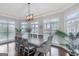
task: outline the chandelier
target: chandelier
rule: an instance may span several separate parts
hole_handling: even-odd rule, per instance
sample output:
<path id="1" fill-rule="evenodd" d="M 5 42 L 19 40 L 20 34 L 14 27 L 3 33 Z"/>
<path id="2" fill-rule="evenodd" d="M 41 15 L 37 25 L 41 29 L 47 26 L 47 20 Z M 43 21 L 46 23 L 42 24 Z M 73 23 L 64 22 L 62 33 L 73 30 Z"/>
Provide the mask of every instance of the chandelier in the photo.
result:
<path id="1" fill-rule="evenodd" d="M 26 17 L 26 21 L 32 21 L 33 19 L 33 14 L 31 14 L 30 5 L 32 3 L 28 3 L 28 15 Z"/>

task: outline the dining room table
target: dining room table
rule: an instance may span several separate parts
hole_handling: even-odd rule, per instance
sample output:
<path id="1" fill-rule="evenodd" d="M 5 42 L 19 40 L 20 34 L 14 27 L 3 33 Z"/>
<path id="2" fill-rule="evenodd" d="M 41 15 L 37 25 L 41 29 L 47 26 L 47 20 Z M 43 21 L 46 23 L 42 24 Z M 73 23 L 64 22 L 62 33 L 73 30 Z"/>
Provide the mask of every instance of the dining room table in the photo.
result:
<path id="1" fill-rule="evenodd" d="M 41 46 L 47 42 L 47 40 L 45 39 L 33 38 L 29 39 L 27 39 L 29 45 L 30 45 L 37 48 Z"/>

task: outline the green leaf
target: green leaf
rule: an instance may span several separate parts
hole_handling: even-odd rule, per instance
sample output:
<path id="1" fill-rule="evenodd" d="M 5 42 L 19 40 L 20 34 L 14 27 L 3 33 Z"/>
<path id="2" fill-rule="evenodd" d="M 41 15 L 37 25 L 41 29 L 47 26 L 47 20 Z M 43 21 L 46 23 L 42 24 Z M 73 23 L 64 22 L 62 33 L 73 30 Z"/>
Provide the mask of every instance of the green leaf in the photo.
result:
<path id="1" fill-rule="evenodd" d="M 22 30 L 22 28 L 16 28 L 17 33 L 18 32 L 21 32 Z"/>
<path id="2" fill-rule="evenodd" d="M 76 39 L 74 34 L 70 32 L 69 34 L 69 38 L 73 40 L 75 40 Z"/>
<path id="3" fill-rule="evenodd" d="M 67 44 L 61 44 L 64 46 L 71 51 L 68 52 L 71 54 L 75 54 L 75 48 L 74 48 L 69 44 L 65 43 Z"/>
<path id="4" fill-rule="evenodd" d="M 79 38 L 79 31 L 76 35 L 76 38 Z"/>
<path id="5" fill-rule="evenodd" d="M 55 34 L 59 36 L 60 37 L 64 38 L 68 36 L 65 32 L 58 30 L 56 30 Z"/>

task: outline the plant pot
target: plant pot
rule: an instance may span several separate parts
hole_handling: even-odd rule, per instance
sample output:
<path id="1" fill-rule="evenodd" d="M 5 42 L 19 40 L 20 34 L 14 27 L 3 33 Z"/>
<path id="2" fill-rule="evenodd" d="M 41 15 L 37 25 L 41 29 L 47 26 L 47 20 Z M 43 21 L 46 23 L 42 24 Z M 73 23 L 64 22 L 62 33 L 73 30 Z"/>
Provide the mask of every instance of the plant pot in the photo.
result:
<path id="1" fill-rule="evenodd" d="M 16 35 L 17 37 L 21 37 L 22 36 L 20 32 L 17 32 Z"/>

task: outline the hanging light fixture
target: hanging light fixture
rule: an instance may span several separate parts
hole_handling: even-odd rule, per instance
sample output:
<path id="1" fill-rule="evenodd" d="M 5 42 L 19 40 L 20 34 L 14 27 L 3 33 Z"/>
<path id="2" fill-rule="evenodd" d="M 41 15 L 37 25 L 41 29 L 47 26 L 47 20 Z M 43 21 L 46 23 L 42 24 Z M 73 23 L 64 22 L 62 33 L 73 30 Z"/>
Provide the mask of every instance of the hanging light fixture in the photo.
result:
<path id="1" fill-rule="evenodd" d="M 30 21 L 33 20 L 33 14 L 31 14 L 30 5 L 32 3 L 28 3 L 28 15 L 26 17 L 26 21 Z"/>

